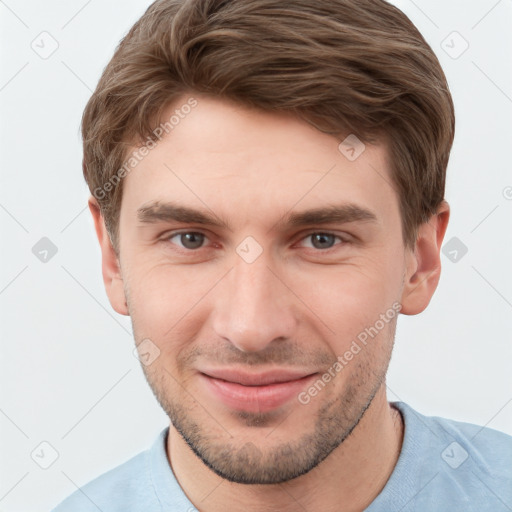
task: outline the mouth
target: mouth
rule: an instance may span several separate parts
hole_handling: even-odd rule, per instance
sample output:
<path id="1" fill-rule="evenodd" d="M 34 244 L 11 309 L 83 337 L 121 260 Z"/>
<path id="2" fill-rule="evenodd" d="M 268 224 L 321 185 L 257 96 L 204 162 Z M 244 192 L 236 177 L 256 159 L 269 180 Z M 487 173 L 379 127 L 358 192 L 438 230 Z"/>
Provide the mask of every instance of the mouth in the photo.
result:
<path id="1" fill-rule="evenodd" d="M 288 370 L 274 370 L 263 373 L 249 373 L 232 369 L 216 370 L 203 370 L 199 375 L 208 393 L 229 408 L 245 412 L 260 413 L 274 410 L 290 402 L 293 398 L 297 398 L 299 394 L 319 373 L 300 372 Z"/>

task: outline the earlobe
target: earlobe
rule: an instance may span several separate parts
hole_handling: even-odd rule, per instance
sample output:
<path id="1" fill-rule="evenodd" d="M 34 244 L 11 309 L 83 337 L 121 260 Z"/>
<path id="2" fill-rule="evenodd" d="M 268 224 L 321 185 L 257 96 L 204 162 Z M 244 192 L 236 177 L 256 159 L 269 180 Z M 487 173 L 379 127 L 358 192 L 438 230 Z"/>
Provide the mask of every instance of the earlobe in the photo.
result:
<path id="1" fill-rule="evenodd" d="M 119 261 L 111 242 L 98 202 L 92 195 L 88 202 L 89 208 L 93 218 L 94 224 L 102 255 L 102 271 L 103 279 L 107 295 L 114 310 L 118 313 L 129 316 L 124 289 L 124 284 L 121 272 Z"/>
<path id="2" fill-rule="evenodd" d="M 441 269 L 440 251 L 449 220 L 450 210 L 448 203 L 443 201 L 436 214 L 432 216 L 428 222 L 423 224 L 419 228 L 414 253 L 410 250 L 408 256 L 409 261 L 407 267 L 401 302 L 402 306 L 401 313 L 408 315 L 415 315 L 426 309 L 438 285 Z"/>

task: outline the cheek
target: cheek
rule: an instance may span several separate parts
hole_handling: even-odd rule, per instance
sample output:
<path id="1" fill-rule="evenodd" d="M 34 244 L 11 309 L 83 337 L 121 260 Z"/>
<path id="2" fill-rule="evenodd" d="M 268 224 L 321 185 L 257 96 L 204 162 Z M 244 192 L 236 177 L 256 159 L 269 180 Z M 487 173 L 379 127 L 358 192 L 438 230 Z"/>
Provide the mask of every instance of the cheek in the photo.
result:
<path id="1" fill-rule="evenodd" d="M 148 338 L 158 345 L 162 352 L 175 352 L 181 350 L 181 344 L 185 345 L 194 335 L 195 331 L 200 329 L 205 320 L 200 301 L 209 293 L 213 283 L 218 279 L 217 274 L 211 275 L 211 271 L 200 270 L 198 266 L 179 267 L 167 264 L 146 264 L 141 262 L 131 266 L 131 270 L 127 273 L 129 277 L 128 285 L 130 300 L 129 304 L 136 340 Z"/>
<path id="2" fill-rule="evenodd" d="M 179 315 L 181 308 L 185 307 L 202 295 L 206 293 L 211 286 L 210 282 L 215 276 L 211 271 L 196 265 L 183 266 L 166 263 L 160 263 L 140 261 L 132 265 L 129 275 L 131 294 L 139 312 L 156 313 L 164 313 L 173 312 L 173 316 Z"/>
<path id="3" fill-rule="evenodd" d="M 374 319 L 374 316 L 386 310 L 392 304 L 399 292 L 399 284 L 393 275 L 386 275 L 386 271 L 383 267 L 376 265 L 341 265 L 327 267 L 314 273 L 301 273 L 300 277 L 292 280 L 292 286 L 297 295 L 303 298 L 304 302 L 326 322 L 341 325 L 346 323 L 355 324 L 363 324 Z"/>
<path id="4" fill-rule="evenodd" d="M 392 320 L 398 316 L 396 299 L 400 297 L 400 270 L 378 259 L 372 261 L 368 259 L 355 264 L 324 267 L 311 274 L 305 272 L 299 273 L 300 277 L 295 279 L 293 287 L 298 296 L 302 298 L 307 306 L 306 314 L 319 328 L 320 335 L 324 336 L 333 353 L 340 355 L 351 349 L 353 342 L 357 340 L 361 347 L 365 347 L 364 343 L 377 342 L 381 339 L 383 344 L 389 339 Z M 381 320 L 381 315 L 385 315 L 385 321 Z"/>

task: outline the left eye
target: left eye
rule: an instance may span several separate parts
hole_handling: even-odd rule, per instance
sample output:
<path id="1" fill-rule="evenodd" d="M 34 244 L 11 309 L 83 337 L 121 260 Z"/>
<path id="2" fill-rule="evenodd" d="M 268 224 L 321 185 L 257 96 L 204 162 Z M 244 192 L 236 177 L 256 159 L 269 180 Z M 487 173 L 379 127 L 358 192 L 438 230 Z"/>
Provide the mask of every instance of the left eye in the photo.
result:
<path id="1" fill-rule="evenodd" d="M 312 233 L 306 236 L 303 240 L 311 240 L 313 248 L 321 250 L 324 249 L 329 249 L 335 245 L 335 240 L 338 239 L 343 243 L 344 241 L 339 236 L 329 233 L 323 233 L 319 232 L 317 233 Z"/>

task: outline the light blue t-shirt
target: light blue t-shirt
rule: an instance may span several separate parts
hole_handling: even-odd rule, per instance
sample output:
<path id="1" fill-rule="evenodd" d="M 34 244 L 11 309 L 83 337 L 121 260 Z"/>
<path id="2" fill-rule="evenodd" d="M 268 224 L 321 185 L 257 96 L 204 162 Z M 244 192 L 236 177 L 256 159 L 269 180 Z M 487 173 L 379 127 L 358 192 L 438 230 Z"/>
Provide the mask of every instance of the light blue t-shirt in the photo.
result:
<path id="1" fill-rule="evenodd" d="M 492 429 L 438 417 L 426 417 L 403 402 L 391 402 L 402 414 L 405 427 L 402 449 L 396 465 L 385 487 L 365 512 L 427 512 L 512 512 L 512 437 Z M 150 449 L 139 454 L 117 467 L 98 477 L 75 492 L 51 512 L 193 512 L 197 510 L 184 493 L 176 480 L 166 455 L 167 426 L 160 434 Z"/>

